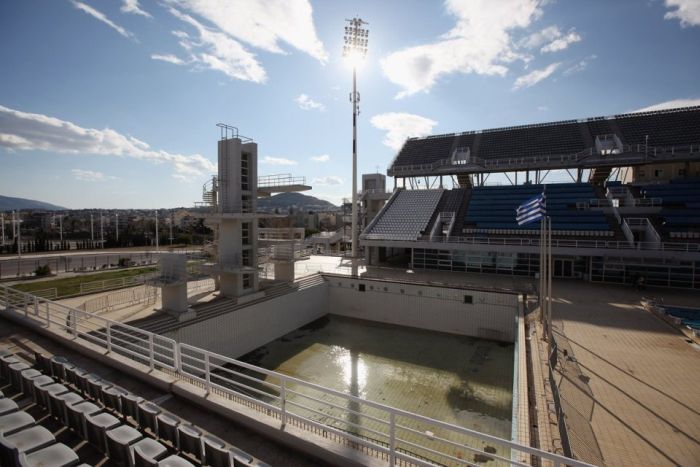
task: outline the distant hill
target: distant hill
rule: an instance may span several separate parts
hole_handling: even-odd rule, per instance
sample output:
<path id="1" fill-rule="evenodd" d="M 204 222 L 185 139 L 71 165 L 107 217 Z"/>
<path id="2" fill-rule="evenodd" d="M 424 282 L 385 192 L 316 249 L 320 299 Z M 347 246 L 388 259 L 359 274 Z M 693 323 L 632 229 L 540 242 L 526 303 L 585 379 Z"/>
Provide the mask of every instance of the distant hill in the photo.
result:
<path id="1" fill-rule="evenodd" d="M 311 211 L 321 211 L 336 210 L 339 208 L 328 201 L 300 193 L 292 192 L 290 193 L 282 193 L 266 198 L 259 198 L 257 203 L 259 211 L 272 212 L 276 209 L 283 213 L 287 212 L 290 207 L 296 210 Z"/>
<path id="2" fill-rule="evenodd" d="M 10 197 L 0 195 L 0 211 L 17 210 L 29 209 L 58 211 L 59 210 L 66 210 L 67 208 L 40 201 L 22 198 Z"/>

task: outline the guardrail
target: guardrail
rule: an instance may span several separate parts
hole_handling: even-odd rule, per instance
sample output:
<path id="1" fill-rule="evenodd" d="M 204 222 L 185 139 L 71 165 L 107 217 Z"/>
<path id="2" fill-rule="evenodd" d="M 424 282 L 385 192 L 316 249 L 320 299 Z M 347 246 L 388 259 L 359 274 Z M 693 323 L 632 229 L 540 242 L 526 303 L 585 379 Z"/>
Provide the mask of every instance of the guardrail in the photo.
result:
<path id="1" fill-rule="evenodd" d="M 80 294 L 89 294 L 118 289 L 143 284 L 152 275 L 138 275 L 136 276 L 126 277 L 111 279 L 86 282 L 80 282 Z"/>
<path id="2" fill-rule="evenodd" d="M 627 241 L 581 240 L 552 239 L 552 248 L 583 248 L 606 249 L 643 250 L 650 250 L 684 252 L 700 252 L 700 243 L 672 243 L 638 242 L 634 245 L 630 245 Z M 516 246 L 539 247 L 540 243 L 538 238 L 491 238 L 469 237 L 445 236 L 432 239 L 423 237 L 418 239 L 402 240 L 396 241 L 432 244 L 438 243 L 443 244 L 460 244 L 506 246 Z M 360 238 L 372 240 L 368 235 Z"/>
<path id="3" fill-rule="evenodd" d="M 435 465 L 477 465 L 470 459 L 493 460 L 499 465 L 529 466 L 515 459 L 517 452 L 556 466 L 590 467 L 588 464 L 490 435 L 378 403 L 220 355 L 86 312 L 0 285 L 0 305 L 5 313 L 12 313 L 35 321 L 51 330 L 71 334 L 79 339 L 154 369 L 161 370 L 234 402 L 243 404 L 279 421 L 281 428 L 289 424 L 316 433 L 349 447 L 388 461 L 390 465 L 431 467 Z M 496 449 L 483 450 L 486 445 Z"/>
<path id="4" fill-rule="evenodd" d="M 33 291 L 33 294 L 39 297 L 45 298 L 48 299 L 54 299 L 58 297 L 57 290 L 57 288 L 48 288 L 46 289 L 45 289 Z"/>
<path id="5" fill-rule="evenodd" d="M 159 292 L 158 288 L 146 285 L 141 286 L 119 291 L 113 293 L 88 300 L 78 307 L 82 310 L 90 313 L 99 314 L 104 313 L 139 304 L 153 304 L 156 302 Z"/>
<path id="6" fill-rule="evenodd" d="M 290 174 L 272 174 L 274 175 L 260 176 L 258 178 L 258 188 L 264 188 L 284 186 L 299 185 L 306 185 L 306 178 L 302 176 L 295 177 Z"/>

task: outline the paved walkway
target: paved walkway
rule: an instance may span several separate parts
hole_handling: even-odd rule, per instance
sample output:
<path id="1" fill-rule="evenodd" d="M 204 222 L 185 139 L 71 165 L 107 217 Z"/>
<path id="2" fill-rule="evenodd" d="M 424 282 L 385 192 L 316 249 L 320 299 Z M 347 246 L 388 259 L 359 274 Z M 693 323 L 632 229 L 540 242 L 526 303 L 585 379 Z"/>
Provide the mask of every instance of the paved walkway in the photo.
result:
<path id="1" fill-rule="evenodd" d="M 583 391 L 575 392 L 581 381 L 574 381 L 562 388 L 562 397 L 566 397 L 585 414 L 588 407 L 592 408 L 591 425 L 606 464 L 611 466 L 668 465 L 688 466 L 700 464 L 700 348 L 687 342 L 679 332 L 641 308 L 639 301 L 642 295 L 649 297 L 663 297 L 667 304 L 699 306 L 700 293 L 656 289 L 637 293 L 628 287 L 564 281 L 556 281 L 553 287 L 556 302 L 553 309 L 554 319 L 562 334 L 559 338 L 568 345 L 592 394 L 593 400 Z"/>

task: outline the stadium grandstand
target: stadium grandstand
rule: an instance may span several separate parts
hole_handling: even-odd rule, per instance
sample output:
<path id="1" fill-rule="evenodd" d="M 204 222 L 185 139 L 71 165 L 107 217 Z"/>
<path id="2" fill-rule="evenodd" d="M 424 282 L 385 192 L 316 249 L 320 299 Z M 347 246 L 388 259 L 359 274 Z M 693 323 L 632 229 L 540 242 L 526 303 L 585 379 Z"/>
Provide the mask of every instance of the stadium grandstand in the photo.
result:
<path id="1" fill-rule="evenodd" d="M 539 223 L 519 227 L 514 210 L 525 200 L 544 192 L 547 198 L 547 213 L 552 219 L 554 277 L 579 278 L 595 282 L 631 283 L 642 277 L 650 285 L 700 289 L 700 107 L 692 107 L 509 127 L 408 139 L 388 168 L 388 175 L 395 177 L 394 194 L 360 236 L 370 265 L 380 265 L 393 258 L 404 258 L 412 268 L 494 273 L 533 276 L 539 269 Z"/>

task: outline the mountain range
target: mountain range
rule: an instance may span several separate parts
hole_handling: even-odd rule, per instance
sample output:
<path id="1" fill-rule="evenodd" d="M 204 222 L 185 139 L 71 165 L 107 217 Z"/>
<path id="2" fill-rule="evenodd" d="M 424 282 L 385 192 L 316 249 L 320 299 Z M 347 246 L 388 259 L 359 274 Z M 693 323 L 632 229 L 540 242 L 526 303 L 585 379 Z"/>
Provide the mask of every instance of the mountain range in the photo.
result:
<path id="1" fill-rule="evenodd" d="M 66 208 L 48 203 L 40 201 L 22 198 L 4 196 L 0 195 L 0 211 L 21 210 L 25 209 L 53 211 L 66 210 Z"/>

